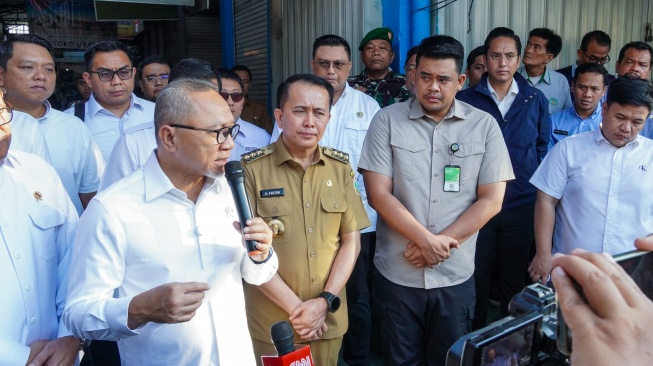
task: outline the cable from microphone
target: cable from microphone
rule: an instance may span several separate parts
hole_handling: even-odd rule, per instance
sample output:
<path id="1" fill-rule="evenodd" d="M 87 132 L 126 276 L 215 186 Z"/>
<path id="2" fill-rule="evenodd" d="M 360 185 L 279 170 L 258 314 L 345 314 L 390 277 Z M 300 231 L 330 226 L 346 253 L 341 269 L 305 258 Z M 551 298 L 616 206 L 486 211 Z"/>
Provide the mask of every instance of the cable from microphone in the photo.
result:
<path id="1" fill-rule="evenodd" d="M 245 188 L 245 177 L 244 170 L 241 163 L 238 161 L 228 161 L 225 166 L 225 176 L 232 192 L 238 215 L 241 228 L 241 234 L 243 234 L 243 229 L 247 226 L 246 221 L 253 218 L 251 206 Z M 245 244 L 248 255 L 260 254 L 261 252 L 256 246 L 256 242 L 252 240 L 245 240 Z"/>

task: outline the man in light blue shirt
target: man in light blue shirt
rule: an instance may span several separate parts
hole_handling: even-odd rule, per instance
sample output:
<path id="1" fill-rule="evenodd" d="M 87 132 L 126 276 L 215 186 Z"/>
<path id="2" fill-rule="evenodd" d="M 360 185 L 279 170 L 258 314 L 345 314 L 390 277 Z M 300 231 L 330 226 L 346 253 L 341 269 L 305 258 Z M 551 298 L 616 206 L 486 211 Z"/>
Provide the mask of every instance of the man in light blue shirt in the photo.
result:
<path id="1" fill-rule="evenodd" d="M 550 150 L 556 143 L 565 138 L 579 133 L 598 130 L 602 119 L 601 108 L 599 108 L 600 102 L 607 88 L 606 83 L 608 76 L 607 70 L 602 65 L 591 63 L 585 63 L 577 67 L 572 84 L 572 88 L 574 95 L 574 106 L 554 114 L 551 117 L 551 133 L 549 141 L 548 150 Z"/>
<path id="2" fill-rule="evenodd" d="M 552 70 L 548 70 L 547 64 L 557 57 L 562 48 L 562 41 L 561 37 L 548 28 L 536 28 L 530 31 L 522 61 L 523 66 L 519 68 L 518 72 L 528 81 L 530 85 L 539 89 L 546 97 L 548 101 L 549 115 L 563 110 L 572 107 L 572 103 L 569 89 L 566 78 L 561 74 Z"/>
<path id="3" fill-rule="evenodd" d="M 126 45 L 116 41 L 102 41 L 88 47 L 85 52 L 86 71 L 83 75 L 85 80 L 91 87 L 93 92 L 90 98 L 85 104 L 83 119 L 89 128 L 105 160 L 108 160 L 114 145 L 122 133 L 129 128 L 153 120 L 154 112 L 154 103 L 138 98 L 133 92 L 135 81 L 135 71 Z M 75 114 L 75 108 L 69 108 L 66 113 Z"/>

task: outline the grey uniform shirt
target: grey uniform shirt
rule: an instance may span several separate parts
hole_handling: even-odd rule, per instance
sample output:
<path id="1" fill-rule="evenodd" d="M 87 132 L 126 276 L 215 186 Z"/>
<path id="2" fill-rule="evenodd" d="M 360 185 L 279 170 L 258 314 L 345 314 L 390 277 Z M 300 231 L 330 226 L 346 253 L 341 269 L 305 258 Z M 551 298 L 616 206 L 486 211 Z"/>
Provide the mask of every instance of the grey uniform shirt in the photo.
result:
<path id="1" fill-rule="evenodd" d="M 477 200 L 477 186 L 514 179 L 511 162 L 499 127 L 492 116 L 463 102 L 456 100 L 446 117 L 439 124 L 427 115 L 417 100 L 412 97 L 409 101 L 388 106 L 377 113 L 372 121 L 365 140 L 358 169 L 371 171 L 393 178 L 393 194 L 423 226 L 436 235 L 450 225 Z M 478 233 L 474 234 L 460 245 L 459 249 L 453 249 L 450 258 L 435 268 L 418 268 L 407 262 L 403 255 L 409 241 L 389 227 L 380 215 L 377 225 L 377 241 L 374 261 L 381 274 L 391 281 L 402 286 L 427 289 L 450 286 L 462 283 L 473 274 L 475 247 Z M 449 164 L 460 166 L 460 192 L 444 192 L 444 167 Z M 453 155 L 450 146 L 455 143 L 459 148 Z"/>

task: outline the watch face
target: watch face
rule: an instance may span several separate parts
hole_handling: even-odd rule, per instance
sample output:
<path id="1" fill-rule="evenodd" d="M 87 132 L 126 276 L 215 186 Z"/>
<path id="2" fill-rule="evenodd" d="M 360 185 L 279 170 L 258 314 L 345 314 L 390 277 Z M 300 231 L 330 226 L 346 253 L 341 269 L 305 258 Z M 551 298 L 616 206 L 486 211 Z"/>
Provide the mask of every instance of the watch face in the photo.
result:
<path id="1" fill-rule="evenodd" d="M 340 308 L 341 304 L 341 299 L 337 296 L 335 296 L 332 300 L 330 305 L 332 313 L 338 310 Z"/>

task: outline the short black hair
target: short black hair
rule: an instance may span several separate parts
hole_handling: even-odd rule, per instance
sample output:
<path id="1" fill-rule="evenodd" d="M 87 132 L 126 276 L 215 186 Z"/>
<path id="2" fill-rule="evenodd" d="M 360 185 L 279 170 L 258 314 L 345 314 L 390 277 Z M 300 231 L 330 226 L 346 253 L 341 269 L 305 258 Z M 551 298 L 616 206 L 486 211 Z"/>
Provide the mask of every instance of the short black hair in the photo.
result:
<path id="1" fill-rule="evenodd" d="M 419 45 L 412 47 L 408 50 L 406 58 L 406 60 L 410 59 L 412 56 L 417 54 L 419 47 Z"/>
<path id="2" fill-rule="evenodd" d="M 231 71 L 243 71 L 247 72 L 249 76 L 250 82 L 252 81 L 252 75 L 251 71 L 247 66 L 243 65 L 236 65 L 231 68 Z"/>
<path id="3" fill-rule="evenodd" d="M 147 66 L 151 64 L 164 64 L 171 68 L 171 66 L 169 62 L 163 57 L 158 55 L 152 55 L 148 56 L 139 63 L 137 67 L 137 79 L 141 80 L 142 76 L 142 70 Z"/>
<path id="4" fill-rule="evenodd" d="M 628 105 L 645 107 L 649 110 L 649 114 L 653 108 L 653 87 L 649 81 L 635 78 L 625 77 L 619 77 L 612 81 L 609 87 L 606 101 L 608 108 L 614 103 L 624 106 Z"/>
<path id="5" fill-rule="evenodd" d="M 31 34 L 21 34 L 19 35 L 13 35 L 9 36 L 7 40 L 3 42 L 0 42 L 0 67 L 6 70 L 8 61 L 10 59 L 13 57 L 13 46 L 15 42 L 33 44 L 44 47 L 48 51 L 54 62 L 53 47 L 51 42 L 37 35 Z"/>
<path id="6" fill-rule="evenodd" d="M 242 92 L 244 92 L 244 85 L 241 78 L 235 72 L 225 68 L 221 68 L 217 70 L 220 73 L 220 77 L 221 81 L 226 79 L 236 81 L 240 85 L 241 91 Z M 222 90 L 222 87 L 220 87 L 220 90 Z"/>
<path id="7" fill-rule="evenodd" d="M 84 57 L 85 62 L 87 71 L 91 71 L 94 58 L 97 53 L 106 53 L 111 52 L 120 51 L 124 52 L 129 60 L 131 67 L 133 64 L 131 54 L 128 46 L 121 42 L 117 41 L 100 41 L 90 46 L 85 50 Z"/>
<path id="8" fill-rule="evenodd" d="M 610 50 L 611 46 L 611 40 L 610 36 L 606 33 L 600 30 L 595 30 L 585 34 L 582 39 L 580 48 L 583 52 L 587 52 L 590 41 L 594 41 L 601 46 L 607 46 Z"/>
<path id="9" fill-rule="evenodd" d="M 419 62 L 422 57 L 439 60 L 444 59 L 454 59 L 458 73 L 462 73 L 463 60 L 465 57 L 464 48 L 460 42 L 451 36 L 443 35 L 435 35 L 423 39 L 419 46 L 416 58 L 416 65 L 419 65 Z"/>
<path id="10" fill-rule="evenodd" d="M 640 51 L 648 51 L 650 55 L 650 60 L 653 61 L 653 47 L 647 43 L 642 41 L 635 41 L 626 44 L 621 48 L 617 62 L 621 62 L 625 56 L 627 50 L 632 48 L 636 49 Z M 649 68 L 653 68 L 653 63 L 649 61 Z"/>
<path id="11" fill-rule="evenodd" d="M 179 61 L 171 70 L 169 76 L 169 83 L 170 83 L 177 79 L 184 78 L 191 78 L 204 80 L 209 82 L 213 79 L 216 78 L 218 82 L 218 89 L 222 90 L 221 78 L 219 73 L 208 61 L 192 58 L 187 58 Z"/>
<path id="12" fill-rule="evenodd" d="M 485 54 L 485 50 L 483 45 L 482 45 L 475 48 L 471 51 L 467 57 L 466 62 L 467 63 L 466 70 L 470 70 L 476 58 L 477 57 Z"/>
<path id="13" fill-rule="evenodd" d="M 329 34 L 317 38 L 313 44 L 313 49 L 312 56 L 314 59 L 318 48 L 322 46 L 339 47 L 344 47 L 347 54 L 348 59 L 351 60 L 351 51 L 349 43 L 343 38 L 337 35 Z"/>
<path id="14" fill-rule="evenodd" d="M 291 86 L 296 83 L 303 83 L 324 88 L 326 89 L 329 95 L 329 111 L 333 102 L 334 92 L 333 86 L 323 79 L 311 74 L 297 74 L 292 76 L 291 76 L 280 85 L 277 90 L 277 104 L 279 109 L 282 109 L 289 96 L 289 91 Z"/>
<path id="15" fill-rule="evenodd" d="M 521 56 L 522 45 L 519 36 L 515 34 L 513 30 L 509 28 L 503 27 L 497 27 L 492 30 L 485 39 L 484 46 L 486 56 L 490 48 L 491 42 L 495 39 L 502 37 L 511 38 L 515 41 L 515 45 L 517 50 L 517 54 Z"/>
<path id="16" fill-rule="evenodd" d="M 593 63 L 583 63 L 585 64 L 578 65 L 573 78 L 574 84 L 578 79 L 581 74 L 590 73 L 594 73 L 602 75 L 603 79 L 603 85 L 606 86 L 608 82 L 608 77 L 609 73 L 605 67 L 601 65 Z"/>
<path id="17" fill-rule="evenodd" d="M 548 28 L 535 28 L 529 32 L 529 37 L 538 37 L 543 39 L 547 41 L 545 46 L 547 53 L 553 54 L 554 58 L 558 56 L 562 49 L 562 38 L 552 30 Z"/>

